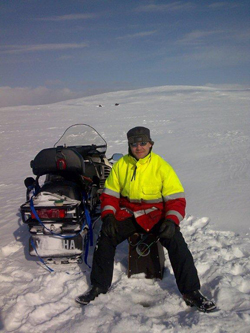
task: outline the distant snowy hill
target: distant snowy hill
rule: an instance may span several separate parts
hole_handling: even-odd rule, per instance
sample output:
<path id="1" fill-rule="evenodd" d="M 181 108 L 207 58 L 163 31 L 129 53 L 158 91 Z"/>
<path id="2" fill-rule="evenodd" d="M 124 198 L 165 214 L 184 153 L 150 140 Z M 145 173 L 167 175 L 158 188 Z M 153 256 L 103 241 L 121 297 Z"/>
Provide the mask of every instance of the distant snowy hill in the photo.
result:
<path id="1" fill-rule="evenodd" d="M 249 233 L 250 199 L 250 90 L 239 87 L 213 87 L 167 86 L 105 94 L 48 105 L 1 108 L 0 141 L 0 231 L 1 257 L 0 290 L 1 321 L 0 328 L 3 332 L 117 332 L 121 333 L 132 332 L 250 332 L 250 265 L 249 261 L 250 247 Z M 27 247 L 29 235 L 26 226 L 21 223 L 19 207 L 25 200 L 24 178 L 32 175 L 29 163 L 42 148 L 51 147 L 70 124 L 85 123 L 94 127 L 108 141 L 108 157 L 115 152 L 127 153 L 126 131 L 137 125 L 149 127 L 155 144 L 154 151 L 166 159 L 175 169 L 185 188 L 187 200 L 187 215 L 181 225 L 182 231 L 193 254 L 202 283 L 202 292 L 214 299 L 219 308 L 216 313 L 204 314 L 187 307 L 180 297 L 167 256 L 165 275 L 162 281 L 147 280 L 140 276 L 128 279 L 126 275 L 128 248 L 126 241 L 118 247 L 112 289 L 107 295 L 102 295 L 85 308 L 79 307 L 74 301 L 75 296 L 85 291 L 89 285 L 89 269 L 84 265 L 54 266 L 55 272 L 50 273 L 29 257 Z"/>

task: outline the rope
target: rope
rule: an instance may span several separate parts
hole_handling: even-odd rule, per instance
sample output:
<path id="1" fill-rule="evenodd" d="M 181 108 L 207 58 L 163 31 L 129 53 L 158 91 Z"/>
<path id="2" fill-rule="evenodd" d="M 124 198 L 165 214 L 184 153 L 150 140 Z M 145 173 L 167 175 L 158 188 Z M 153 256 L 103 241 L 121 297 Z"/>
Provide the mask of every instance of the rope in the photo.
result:
<path id="1" fill-rule="evenodd" d="M 83 223 L 80 231 L 77 233 L 73 235 L 63 235 L 55 233 L 44 225 L 44 224 L 39 217 L 35 209 L 33 201 L 33 195 L 30 200 L 30 207 L 32 212 L 37 220 L 41 226 L 51 234 L 54 236 L 59 237 L 64 239 L 68 239 L 73 238 L 77 236 L 83 231 L 85 224 Z M 85 207 L 84 208 L 85 210 Z"/>
<path id="2" fill-rule="evenodd" d="M 92 223 L 89 211 L 86 206 L 85 204 L 84 206 L 84 210 L 86 221 L 88 227 L 88 231 L 85 237 L 86 242 L 84 260 L 85 264 L 90 268 L 91 268 L 87 261 L 89 250 L 89 246 L 93 246 L 93 232 Z M 83 229 L 86 224 L 84 222 L 82 225 L 81 230 L 77 233 L 73 235 L 63 235 L 55 233 L 51 230 L 46 227 L 39 217 L 34 206 L 33 198 L 34 194 L 30 199 L 30 207 L 32 212 L 37 220 L 41 226 L 51 234 L 56 237 L 58 237 L 64 239 L 70 239 L 75 237 L 82 233 Z M 49 267 L 39 255 L 37 251 L 36 247 L 32 238 L 31 239 L 31 244 L 37 255 L 39 259 L 46 267 L 50 272 L 51 272 L 55 271 Z"/>

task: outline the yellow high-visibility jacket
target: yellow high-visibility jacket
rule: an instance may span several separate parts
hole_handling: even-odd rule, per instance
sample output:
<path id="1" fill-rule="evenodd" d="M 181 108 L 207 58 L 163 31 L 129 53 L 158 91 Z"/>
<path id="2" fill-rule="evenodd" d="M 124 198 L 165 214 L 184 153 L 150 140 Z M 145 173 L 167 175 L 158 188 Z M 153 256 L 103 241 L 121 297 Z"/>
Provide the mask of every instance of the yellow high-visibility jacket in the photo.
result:
<path id="1" fill-rule="evenodd" d="M 145 158 L 137 160 L 132 156 L 128 154 L 115 163 L 105 183 L 104 191 L 101 197 L 102 217 L 110 213 L 114 214 L 117 220 L 122 220 L 133 214 L 138 224 L 148 231 L 161 219 L 171 219 L 178 225 L 185 215 L 185 208 L 186 204 L 183 187 L 173 168 L 164 160 L 158 155 L 151 151 Z"/>

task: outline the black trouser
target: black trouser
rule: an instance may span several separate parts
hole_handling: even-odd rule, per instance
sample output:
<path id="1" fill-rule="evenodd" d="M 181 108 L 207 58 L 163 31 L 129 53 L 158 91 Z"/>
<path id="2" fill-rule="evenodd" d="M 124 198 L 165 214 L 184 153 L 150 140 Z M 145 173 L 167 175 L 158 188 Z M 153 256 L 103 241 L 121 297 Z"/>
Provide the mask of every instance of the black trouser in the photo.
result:
<path id="1" fill-rule="evenodd" d="M 136 232 L 141 233 L 146 233 L 135 221 L 134 218 L 130 218 L 117 223 L 118 232 L 116 238 L 111 238 L 104 235 L 101 231 L 95 248 L 91 275 L 91 281 L 92 285 L 96 285 L 104 289 L 108 289 L 111 285 L 113 274 L 114 261 L 116 246 Z M 161 244 L 168 250 L 169 257 L 174 273 L 179 291 L 183 294 L 191 292 L 200 289 L 200 284 L 197 272 L 194 263 L 193 258 L 181 233 L 179 227 L 176 227 L 176 231 L 174 237 L 171 239 L 160 239 Z M 160 222 L 149 232 L 151 232 L 157 235 L 159 230 Z"/>

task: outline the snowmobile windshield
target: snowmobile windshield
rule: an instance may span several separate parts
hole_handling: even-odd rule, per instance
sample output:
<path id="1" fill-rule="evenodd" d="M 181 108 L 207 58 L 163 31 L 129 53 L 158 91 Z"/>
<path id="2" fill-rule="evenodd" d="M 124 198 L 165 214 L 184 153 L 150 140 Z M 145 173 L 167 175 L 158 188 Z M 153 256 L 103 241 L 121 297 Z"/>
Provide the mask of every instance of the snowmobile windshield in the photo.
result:
<path id="1" fill-rule="evenodd" d="M 54 147 L 62 146 L 65 147 L 88 147 L 93 148 L 97 150 L 101 153 L 105 153 L 107 149 L 107 143 L 101 135 L 92 127 L 88 125 L 84 124 L 75 124 L 66 129 L 66 130 L 59 140 L 55 143 Z"/>

